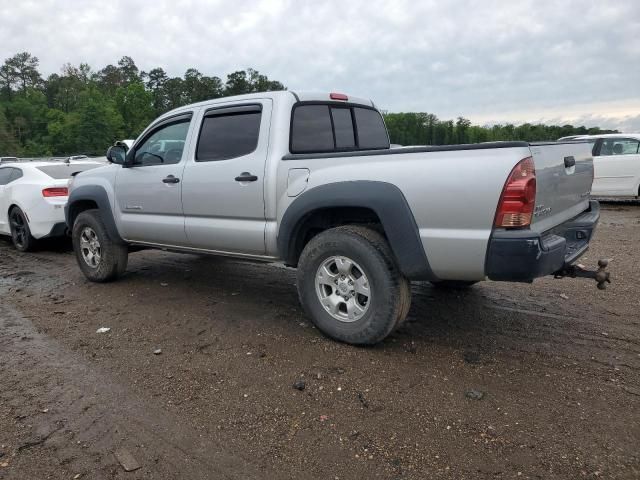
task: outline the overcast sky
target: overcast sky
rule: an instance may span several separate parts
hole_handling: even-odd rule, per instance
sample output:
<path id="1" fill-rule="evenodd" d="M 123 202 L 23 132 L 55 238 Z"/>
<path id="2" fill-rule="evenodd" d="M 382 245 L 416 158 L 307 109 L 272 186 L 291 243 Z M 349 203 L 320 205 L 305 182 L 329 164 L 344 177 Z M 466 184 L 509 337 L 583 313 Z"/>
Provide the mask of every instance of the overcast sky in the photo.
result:
<path id="1" fill-rule="evenodd" d="M 232 71 L 252 67 L 294 90 L 340 91 L 373 98 L 377 105 L 388 111 L 428 111 L 446 119 L 464 115 L 476 123 L 540 121 L 596 125 L 640 131 L 640 0 L 558 1 L 353 0 L 329 1 L 115 0 L 90 1 L 0 0 L 0 61 L 24 49 L 39 57 L 42 73 L 60 72 L 61 64 L 87 62 L 96 70 L 128 54 L 143 71 L 159 66 L 172 75 L 181 75 L 191 66 L 205 74 L 223 76 Z"/>

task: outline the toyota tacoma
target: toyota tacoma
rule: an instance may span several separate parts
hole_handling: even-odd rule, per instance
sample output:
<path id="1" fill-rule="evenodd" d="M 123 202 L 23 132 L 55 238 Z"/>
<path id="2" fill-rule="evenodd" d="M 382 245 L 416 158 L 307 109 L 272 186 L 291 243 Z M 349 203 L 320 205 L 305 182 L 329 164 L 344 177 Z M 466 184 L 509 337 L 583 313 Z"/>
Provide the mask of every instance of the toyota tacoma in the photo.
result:
<path id="1" fill-rule="evenodd" d="M 572 142 L 528 143 L 519 141 L 447 146 L 391 147 L 383 118 L 372 101 L 337 93 L 323 94 L 286 91 L 261 93 L 212 100 L 177 108 L 151 123 L 131 147 L 117 143 L 106 152 L 110 165 L 78 174 L 72 181 L 65 215 L 80 269 L 90 281 L 103 282 L 115 279 L 125 271 L 129 252 L 143 248 L 221 255 L 254 261 L 281 262 L 297 269 L 297 286 L 301 303 L 316 326 L 329 337 L 355 345 L 380 342 L 405 320 L 411 303 L 410 281 L 428 281 L 439 287 L 464 287 L 483 280 L 530 282 L 545 275 L 593 277 L 602 289 L 609 277 L 601 264 L 599 271 L 587 271 L 573 264 L 587 249 L 599 216 L 599 204 L 589 198 L 594 174 L 590 144 Z"/>

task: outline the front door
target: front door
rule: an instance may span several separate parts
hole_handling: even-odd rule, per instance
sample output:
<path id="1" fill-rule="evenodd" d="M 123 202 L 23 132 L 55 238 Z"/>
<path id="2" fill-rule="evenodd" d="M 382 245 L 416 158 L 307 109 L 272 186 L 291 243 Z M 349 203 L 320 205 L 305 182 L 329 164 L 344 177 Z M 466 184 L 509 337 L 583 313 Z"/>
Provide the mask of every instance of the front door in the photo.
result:
<path id="1" fill-rule="evenodd" d="M 271 100 L 254 100 L 246 103 L 215 107 L 203 112 L 198 140 L 190 155 L 184 174 L 183 197 L 186 230 L 189 243 L 192 247 L 223 252 L 261 255 L 265 253 L 264 175 L 268 147 Z"/>
<path id="2" fill-rule="evenodd" d="M 191 132 L 191 113 L 163 120 L 149 130 L 127 155 L 127 165 L 118 171 L 116 181 L 116 193 L 119 229 L 125 240 L 171 246 L 186 246 L 186 238 L 181 194 L 184 166 L 184 154 L 188 149 L 188 144 Z"/>

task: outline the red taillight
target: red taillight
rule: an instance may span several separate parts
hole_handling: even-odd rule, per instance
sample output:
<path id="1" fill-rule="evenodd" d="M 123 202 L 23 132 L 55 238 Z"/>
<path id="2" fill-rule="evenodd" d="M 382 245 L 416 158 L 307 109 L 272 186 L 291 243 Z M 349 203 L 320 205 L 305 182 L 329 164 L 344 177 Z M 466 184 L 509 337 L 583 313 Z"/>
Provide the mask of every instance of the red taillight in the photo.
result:
<path id="1" fill-rule="evenodd" d="M 536 188 L 536 178 L 534 161 L 532 157 L 527 157 L 519 162 L 512 171 L 504 187 L 498 206 L 495 221 L 495 227 L 516 228 L 526 227 L 530 225 L 535 206 Z"/>
<path id="2" fill-rule="evenodd" d="M 52 187 L 50 188 L 46 188 L 42 190 L 42 193 L 43 197 L 55 197 L 68 196 L 68 188 L 66 187 Z"/>
<path id="3" fill-rule="evenodd" d="M 348 96 L 344 94 L 340 93 L 330 93 L 330 99 L 335 100 L 348 101 Z"/>

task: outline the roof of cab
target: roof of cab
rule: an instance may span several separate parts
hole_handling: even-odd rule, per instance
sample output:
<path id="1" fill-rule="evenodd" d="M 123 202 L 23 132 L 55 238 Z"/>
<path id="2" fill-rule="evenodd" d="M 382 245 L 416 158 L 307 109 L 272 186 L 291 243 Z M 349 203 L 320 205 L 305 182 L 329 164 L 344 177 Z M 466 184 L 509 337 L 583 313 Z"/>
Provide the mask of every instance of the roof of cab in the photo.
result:
<path id="1" fill-rule="evenodd" d="M 271 91 L 216 98 L 195 103 L 179 107 L 163 114 L 160 118 L 171 116 L 193 108 L 224 103 L 238 102 L 255 99 L 280 99 L 288 97 L 294 103 L 300 101 L 308 102 L 317 101 L 321 101 L 341 103 L 342 101 L 338 100 L 334 100 L 330 98 L 331 93 L 323 92 L 306 92 L 308 91 L 299 92 L 286 90 L 284 91 Z M 348 99 L 347 102 L 353 104 L 359 104 L 371 107 L 375 107 L 374 103 L 369 99 L 347 95 Z"/>

